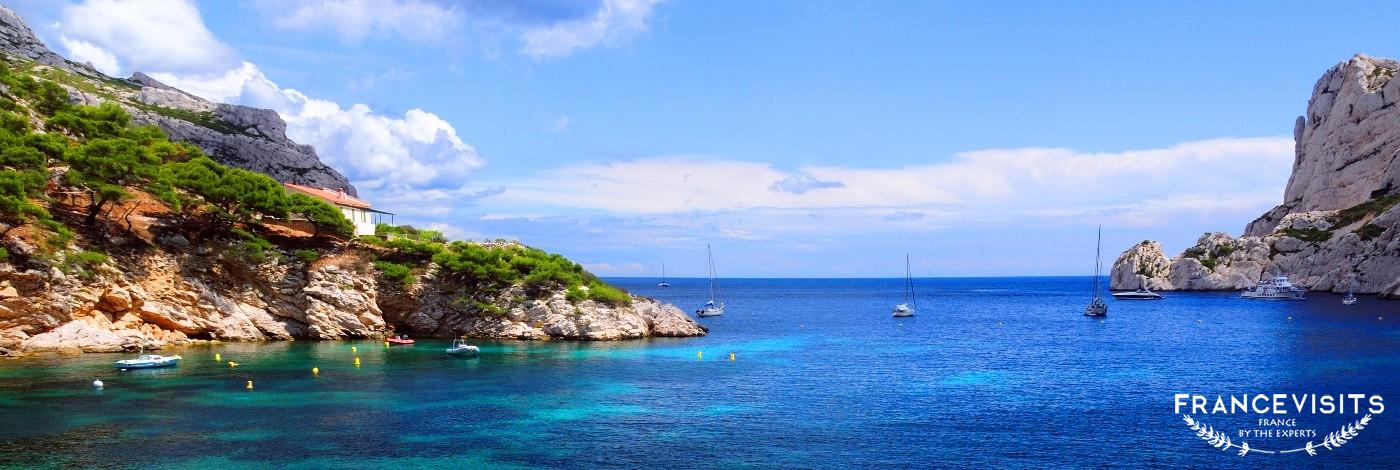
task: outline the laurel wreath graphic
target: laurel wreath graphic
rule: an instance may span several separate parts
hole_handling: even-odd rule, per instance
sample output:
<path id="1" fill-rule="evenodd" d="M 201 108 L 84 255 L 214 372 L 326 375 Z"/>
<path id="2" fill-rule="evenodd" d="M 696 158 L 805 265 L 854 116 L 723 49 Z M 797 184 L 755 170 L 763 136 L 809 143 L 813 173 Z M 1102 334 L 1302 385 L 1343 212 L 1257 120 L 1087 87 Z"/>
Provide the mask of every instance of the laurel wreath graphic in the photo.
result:
<path id="1" fill-rule="evenodd" d="M 1281 454 L 1304 452 L 1311 456 L 1317 455 L 1317 448 L 1321 447 L 1330 450 L 1335 450 L 1357 436 L 1370 423 L 1371 417 L 1369 413 L 1358 420 L 1345 425 L 1337 431 L 1328 434 L 1319 446 L 1310 441 L 1300 448 L 1276 451 L 1251 448 L 1248 443 L 1243 441 L 1236 443 L 1231 440 L 1226 432 L 1214 430 L 1212 426 L 1195 419 L 1189 415 L 1183 415 L 1183 419 L 1189 428 L 1210 445 L 1223 451 L 1234 449 L 1239 449 L 1238 456 L 1243 457 L 1250 453 Z"/>

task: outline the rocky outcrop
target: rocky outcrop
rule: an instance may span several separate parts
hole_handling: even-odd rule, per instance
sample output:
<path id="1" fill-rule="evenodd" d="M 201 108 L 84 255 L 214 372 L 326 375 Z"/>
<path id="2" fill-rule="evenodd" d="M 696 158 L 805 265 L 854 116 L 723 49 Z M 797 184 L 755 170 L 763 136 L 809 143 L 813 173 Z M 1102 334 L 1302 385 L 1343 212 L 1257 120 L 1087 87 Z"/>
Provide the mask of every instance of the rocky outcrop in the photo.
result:
<path id="1" fill-rule="evenodd" d="M 111 101 L 121 104 L 131 113 L 135 123 L 157 125 L 174 140 L 192 143 L 220 163 L 266 174 L 279 181 L 342 190 L 354 196 L 357 191 L 342 174 L 321 162 L 313 147 L 299 144 L 287 138 L 285 121 L 273 110 L 226 104 L 213 103 L 164 84 L 140 72 L 125 80 L 107 76 L 87 65 L 72 63 L 47 48 L 20 17 L 7 8 L 0 6 L 0 52 L 10 58 L 33 61 L 43 65 L 72 72 L 74 80 L 88 82 L 82 87 L 68 86 L 74 102 L 90 105 Z"/>
<path id="2" fill-rule="evenodd" d="M 375 338 L 394 332 L 430 337 L 469 337 L 526 339 L 622 340 L 657 336 L 700 336 L 707 330 L 674 306 L 635 296 L 630 305 L 609 305 L 589 300 L 570 302 L 562 290 L 528 297 L 521 286 L 506 290 L 486 307 L 461 300 L 464 292 L 452 278 L 426 278 L 408 290 L 376 278 L 369 253 L 353 247 L 309 264 L 285 254 L 257 264 L 238 258 L 235 249 L 225 246 L 194 249 L 144 249 L 122 254 L 84 274 L 70 274 L 59 268 L 19 270 L 9 262 L 0 261 L 0 348 L 29 352 L 107 352 L 164 347 L 208 340 L 243 341 L 314 339 Z"/>
<path id="3" fill-rule="evenodd" d="M 386 319 L 395 323 L 400 330 L 422 335 L 445 337 L 461 336 L 518 339 L 543 339 L 614 340 L 661 336 L 701 336 L 708 331 L 674 306 L 639 297 L 633 297 L 631 305 L 610 305 L 590 300 L 572 302 L 566 299 L 564 291 L 556 291 L 540 298 L 532 298 L 519 286 L 497 294 L 487 309 L 462 301 L 458 281 L 440 274 L 437 269 L 431 268 L 422 279 L 407 289 L 386 282 L 381 290 Z"/>
<path id="4" fill-rule="evenodd" d="M 1400 298 L 1400 199 L 1400 112 L 1395 105 L 1400 99 L 1400 80 L 1394 80 L 1400 62 L 1359 55 L 1328 70 L 1316 84 L 1305 115 L 1295 120 L 1295 160 L 1283 203 L 1247 225 L 1244 235 L 1237 238 L 1221 233 L 1206 234 L 1179 256 L 1167 261 L 1167 269 L 1141 272 L 1144 265 L 1157 266 L 1165 257 L 1159 244 L 1145 242 L 1123 252 L 1113 267 L 1110 285 L 1112 289 L 1133 289 L 1145 284 L 1152 289 L 1212 290 L 1245 288 L 1266 275 L 1287 274 L 1293 283 L 1315 290 L 1345 291 L 1350 287 L 1348 277 L 1354 277 L 1357 293 L 1375 293 L 1388 298 Z"/>

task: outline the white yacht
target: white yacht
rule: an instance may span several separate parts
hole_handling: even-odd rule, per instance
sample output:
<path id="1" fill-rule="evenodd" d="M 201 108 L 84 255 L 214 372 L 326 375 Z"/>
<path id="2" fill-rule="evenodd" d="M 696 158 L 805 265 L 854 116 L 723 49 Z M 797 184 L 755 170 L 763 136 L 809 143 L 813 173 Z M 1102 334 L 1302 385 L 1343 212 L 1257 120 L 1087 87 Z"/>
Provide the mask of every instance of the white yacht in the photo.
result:
<path id="1" fill-rule="evenodd" d="M 714 266 L 713 255 L 709 245 L 707 243 L 707 253 L 709 268 L 710 285 L 709 286 L 709 299 L 703 306 L 696 310 L 696 315 L 700 317 L 709 317 L 724 315 L 725 306 L 723 302 L 716 303 L 716 299 L 718 294 L 716 278 L 716 271 Z"/>
<path id="2" fill-rule="evenodd" d="M 1094 277 L 1094 283 L 1093 298 L 1090 304 L 1086 306 L 1084 315 L 1091 317 L 1106 317 L 1108 311 L 1108 307 L 1101 297 L 1099 288 L 1101 275 L 1101 225 L 1098 230 L 1098 240 L 1096 243 L 1096 261 Z"/>
<path id="3" fill-rule="evenodd" d="M 1269 279 L 1264 280 L 1250 288 L 1242 291 L 1241 297 L 1247 299 L 1282 300 L 1303 300 L 1307 290 L 1291 284 L 1286 276 L 1279 275 Z"/>
<path id="4" fill-rule="evenodd" d="M 1162 295 L 1151 291 L 1145 287 L 1140 287 L 1133 291 L 1129 291 L 1113 292 L 1111 295 L 1118 300 L 1159 300 L 1164 298 Z"/>
<path id="5" fill-rule="evenodd" d="M 917 309 L 917 302 L 913 290 L 912 274 L 908 254 L 906 254 L 906 279 L 904 295 L 904 302 L 895 306 L 893 310 L 893 317 L 909 317 L 914 315 Z"/>
<path id="6" fill-rule="evenodd" d="M 667 282 L 665 272 L 665 265 L 666 264 L 662 263 L 661 275 L 661 279 L 656 286 L 660 288 L 669 288 L 670 286 L 669 282 Z"/>

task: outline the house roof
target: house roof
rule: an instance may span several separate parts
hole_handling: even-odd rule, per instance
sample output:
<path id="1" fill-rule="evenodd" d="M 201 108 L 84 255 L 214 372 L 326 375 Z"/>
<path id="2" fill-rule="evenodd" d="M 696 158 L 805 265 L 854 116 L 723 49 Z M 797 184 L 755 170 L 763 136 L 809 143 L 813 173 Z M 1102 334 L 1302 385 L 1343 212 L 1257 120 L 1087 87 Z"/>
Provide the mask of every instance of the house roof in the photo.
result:
<path id="1" fill-rule="evenodd" d="M 343 191 L 305 186 L 289 183 L 283 183 L 287 188 L 319 198 L 336 205 L 364 209 L 371 209 L 370 203 L 349 195 Z"/>

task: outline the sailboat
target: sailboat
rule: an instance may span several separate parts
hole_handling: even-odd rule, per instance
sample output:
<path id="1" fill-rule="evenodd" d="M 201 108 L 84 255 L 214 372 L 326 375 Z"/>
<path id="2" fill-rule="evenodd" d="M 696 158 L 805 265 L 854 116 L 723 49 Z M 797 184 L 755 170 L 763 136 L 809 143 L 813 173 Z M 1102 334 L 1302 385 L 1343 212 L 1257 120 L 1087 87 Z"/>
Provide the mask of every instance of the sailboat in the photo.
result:
<path id="1" fill-rule="evenodd" d="M 707 243 L 707 253 L 709 269 L 709 300 L 695 312 L 699 317 L 710 317 L 723 315 L 725 307 L 723 302 L 716 303 L 717 293 L 716 271 L 714 266 L 713 255 L 710 247 Z"/>
<path id="2" fill-rule="evenodd" d="M 1099 226 L 1098 233 L 1098 238 L 1096 244 L 1096 260 L 1094 276 L 1094 284 L 1093 299 L 1088 306 L 1086 306 L 1084 315 L 1091 317 L 1106 317 L 1109 308 L 1100 295 L 1101 261 L 1101 226 Z"/>
<path id="3" fill-rule="evenodd" d="M 661 276 L 661 280 L 655 285 L 660 288 L 667 288 L 671 285 L 666 281 L 665 268 L 664 261 L 662 264 Z"/>
<path id="4" fill-rule="evenodd" d="M 1348 290 L 1343 299 L 1342 303 L 1345 305 L 1352 305 L 1358 302 L 1354 293 L 1356 282 L 1354 273 L 1348 275 Z"/>
<path id="5" fill-rule="evenodd" d="M 917 305 L 913 290 L 912 273 L 910 266 L 909 256 L 906 252 L 906 279 L 904 295 L 904 302 L 895 306 L 893 310 L 893 317 L 909 317 L 914 315 L 917 309 Z"/>

